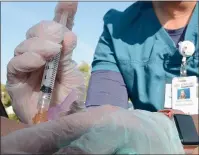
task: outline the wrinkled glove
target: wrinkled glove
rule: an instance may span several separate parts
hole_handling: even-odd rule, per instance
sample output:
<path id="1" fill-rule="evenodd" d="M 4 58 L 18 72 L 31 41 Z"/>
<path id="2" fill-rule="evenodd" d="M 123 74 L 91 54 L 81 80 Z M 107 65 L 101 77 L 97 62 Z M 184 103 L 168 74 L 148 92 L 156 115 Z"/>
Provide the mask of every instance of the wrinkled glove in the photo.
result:
<path id="1" fill-rule="evenodd" d="M 1 150 L 3 154 L 10 154 L 14 153 L 19 154 L 25 153 L 26 154 L 44 153 L 67 154 L 184 154 L 184 151 L 174 123 L 162 113 L 155 113 L 139 110 L 133 110 L 129 111 L 121 108 L 106 105 L 90 109 L 86 112 L 81 112 L 66 116 L 63 117 L 58 120 L 50 121 L 28 128 L 14 132 L 6 136 L 1 138 Z M 30 138 L 32 140 L 27 143 Z M 17 143 L 19 139 L 21 143 Z"/>
<path id="2" fill-rule="evenodd" d="M 71 60 L 73 50 L 76 46 L 76 35 L 64 26 L 56 22 L 52 21 L 42 21 L 29 29 L 26 35 L 26 40 L 17 46 L 14 52 L 14 57 L 10 61 L 7 67 L 7 90 L 11 98 L 14 111 L 19 118 L 23 123 L 27 123 L 32 124 L 32 119 L 37 111 L 37 105 L 40 88 L 43 74 L 44 68 L 46 61 L 52 58 L 57 54 L 62 51 L 53 93 L 51 105 L 50 106 L 52 107 L 59 104 L 63 102 L 64 100 L 72 90 L 81 85 L 84 84 L 84 80 L 83 76 L 80 71 L 76 69 L 76 64 Z M 61 42 L 63 41 L 63 47 Z"/>
<path id="3" fill-rule="evenodd" d="M 29 128 L 21 129 L 23 130 L 18 130 L 5 136 L 1 138 L 1 153 L 4 154 L 23 154 L 21 153 L 30 154 L 40 153 L 43 154 L 50 153 L 54 153 L 59 150 L 62 146 L 64 146 L 77 139 L 87 132 L 95 124 L 104 117 L 115 111 L 121 108 L 104 105 L 106 106 L 102 106 L 95 108 L 90 108 L 87 112 L 83 112 L 75 113 L 71 115 L 61 117 L 59 120 L 54 120 L 35 125 Z M 18 142 L 20 138 L 20 143 Z M 29 140 L 29 143 L 26 141 Z"/>
<path id="4" fill-rule="evenodd" d="M 128 111 L 123 109 L 117 111 L 103 117 L 86 133 L 79 138 L 59 150 L 56 154 L 66 153 L 69 154 L 76 154 L 80 152 L 84 154 L 184 154 L 184 152 L 177 130 L 173 121 L 166 117 L 161 113 L 154 113 L 146 111 L 140 110 L 132 110 Z"/>

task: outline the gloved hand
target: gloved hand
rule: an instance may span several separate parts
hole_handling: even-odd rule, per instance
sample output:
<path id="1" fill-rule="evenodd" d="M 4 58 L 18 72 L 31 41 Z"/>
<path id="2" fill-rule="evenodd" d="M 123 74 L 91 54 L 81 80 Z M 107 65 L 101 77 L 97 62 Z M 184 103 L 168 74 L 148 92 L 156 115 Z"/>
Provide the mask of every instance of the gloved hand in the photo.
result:
<path id="1" fill-rule="evenodd" d="M 53 21 L 42 21 L 29 29 L 26 35 L 26 40 L 17 46 L 14 52 L 14 57 L 10 61 L 7 67 L 7 90 L 11 98 L 14 111 L 23 123 L 27 123 L 32 124 L 32 119 L 37 111 L 37 105 L 38 99 L 44 68 L 46 61 L 54 57 L 57 53 L 62 51 L 59 66 L 54 88 L 52 99 L 51 107 L 59 104 L 63 102 L 64 100 L 72 90 L 81 85 L 84 84 L 84 80 L 83 76 L 80 71 L 76 69 L 76 64 L 71 60 L 73 50 L 76 46 L 76 38 L 75 34 L 65 27 L 58 23 Z M 63 46 L 60 44 L 63 40 Z"/>
<path id="2" fill-rule="evenodd" d="M 46 153 L 53 154 L 51 153 L 60 154 L 112 154 L 184 154 L 183 148 L 174 123 L 162 113 L 155 113 L 139 110 L 127 110 L 117 107 L 107 105 L 89 109 L 85 112 L 76 113 L 68 116 L 65 116 L 58 120 L 50 121 L 36 125 L 32 127 L 16 131 L 6 136 L 1 138 L 1 151 L 5 154 L 10 154 L 14 153 L 19 154 L 26 153 L 24 154 Z M 28 144 L 27 142 L 31 137 L 31 141 Z M 20 139 L 20 143 L 16 140 Z"/>
<path id="3" fill-rule="evenodd" d="M 113 112 L 117 111 L 121 108 L 110 106 L 105 105 L 94 108 L 89 109 L 85 112 L 81 112 L 66 116 L 64 116 L 60 119 L 37 124 L 31 127 L 20 130 L 15 131 L 11 133 L 6 136 L 2 137 L 1 142 L 1 154 L 12 154 L 14 153 L 19 154 L 33 154 L 38 153 L 43 154 L 47 153 L 52 154 L 59 150 L 62 145 L 64 146 L 74 140 L 80 137 L 88 131 L 95 124 L 100 120 Z M 107 119 L 105 119 L 105 123 L 109 123 Z M 27 142 L 31 137 L 31 140 L 28 144 Z M 20 143 L 17 142 L 20 138 Z"/>
<path id="4" fill-rule="evenodd" d="M 104 154 L 184 154 L 184 152 L 177 130 L 173 121 L 159 112 L 154 113 L 146 111 L 140 110 L 132 110 L 128 111 L 124 109 L 121 109 L 104 116 L 96 122 L 94 126 L 87 132 L 82 136 L 72 142 L 61 149 L 55 154 L 60 154 L 64 153 L 71 154 L 76 154 L 80 152 L 84 154 L 97 154 L 95 153 Z"/>

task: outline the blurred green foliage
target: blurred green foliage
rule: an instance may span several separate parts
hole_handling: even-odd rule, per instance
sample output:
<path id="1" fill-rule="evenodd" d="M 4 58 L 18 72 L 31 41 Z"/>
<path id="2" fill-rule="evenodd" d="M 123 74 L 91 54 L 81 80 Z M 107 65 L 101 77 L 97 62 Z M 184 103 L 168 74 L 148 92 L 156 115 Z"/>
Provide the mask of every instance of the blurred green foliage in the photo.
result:
<path id="1" fill-rule="evenodd" d="M 85 96 L 84 95 L 86 101 L 87 91 L 88 87 L 90 78 L 90 69 L 91 69 L 90 65 L 85 62 L 82 62 L 79 66 L 78 68 L 84 75 L 85 80 L 86 84 L 85 82 L 86 87 Z"/>
<path id="2" fill-rule="evenodd" d="M 4 107 L 6 108 L 10 106 L 11 106 L 11 99 L 6 89 L 6 86 L 3 84 L 1 84 L 1 100 L 3 104 Z M 12 114 L 8 114 L 9 119 L 14 120 L 20 121 L 19 120 L 16 114 L 14 113 Z"/>
<path id="3" fill-rule="evenodd" d="M 79 65 L 78 69 L 79 67 L 79 69 L 84 75 L 86 82 L 86 87 L 88 88 L 89 81 L 90 77 L 90 69 L 91 69 L 90 65 L 85 62 L 83 62 Z"/>
<path id="4" fill-rule="evenodd" d="M 9 119 L 14 120 L 20 121 L 19 120 L 19 119 L 15 113 L 14 114 L 10 114 L 8 115 Z"/>
<path id="5" fill-rule="evenodd" d="M 90 65 L 85 62 L 83 62 L 78 66 L 80 67 L 78 67 L 81 72 L 85 73 L 89 73 L 90 71 Z"/>
<path id="6" fill-rule="evenodd" d="M 5 85 L 1 84 L 1 100 L 4 106 L 7 107 L 11 106 L 11 100 L 9 95 L 6 89 Z"/>

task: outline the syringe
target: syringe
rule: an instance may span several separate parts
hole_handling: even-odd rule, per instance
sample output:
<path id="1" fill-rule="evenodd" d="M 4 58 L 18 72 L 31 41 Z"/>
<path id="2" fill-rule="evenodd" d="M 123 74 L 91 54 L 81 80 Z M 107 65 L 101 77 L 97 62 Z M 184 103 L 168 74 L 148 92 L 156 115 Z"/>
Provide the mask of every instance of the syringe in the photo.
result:
<path id="1" fill-rule="evenodd" d="M 33 123 L 36 124 L 47 121 L 47 114 L 50 104 L 52 96 L 54 85 L 58 68 L 61 52 L 59 52 L 55 57 L 47 62 L 44 69 L 44 72 L 41 85 L 40 93 L 37 106 L 38 112 L 33 119 Z M 59 3 L 58 4 L 58 10 L 61 15 L 59 23 L 65 26 L 66 26 L 68 17 L 71 10 L 71 8 L 73 12 L 72 15 L 74 13 L 74 9 L 72 9 L 77 7 L 75 6 L 74 8 L 73 5 L 77 5 L 77 3 L 65 2 L 61 2 Z M 57 18 L 53 19 L 56 20 L 56 19 Z"/>

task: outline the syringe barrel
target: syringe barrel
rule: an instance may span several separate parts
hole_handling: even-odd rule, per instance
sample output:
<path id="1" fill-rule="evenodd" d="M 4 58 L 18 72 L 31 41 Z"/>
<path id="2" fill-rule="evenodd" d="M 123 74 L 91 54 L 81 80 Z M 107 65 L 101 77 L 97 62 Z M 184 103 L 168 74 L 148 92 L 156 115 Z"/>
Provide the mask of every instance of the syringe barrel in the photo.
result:
<path id="1" fill-rule="evenodd" d="M 41 84 L 40 94 L 38 102 L 38 111 L 39 117 L 35 116 L 33 120 L 36 123 L 41 122 L 41 118 L 39 113 L 42 111 L 48 111 L 50 104 L 54 86 L 55 81 L 59 63 L 61 52 L 59 52 L 54 58 L 46 63 L 44 71 L 43 78 Z M 58 5 L 56 9 L 56 14 L 60 14 L 61 15 L 59 21 L 55 20 L 57 19 L 55 15 L 55 17 L 54 20 L 65 26 L 67 26 L 68 16 L 69 16 L 69 12 L 72 12 L 72 15 L 71 13 L 70 18 L 74 19 L 71 16 L 75 16 L 74 15 L 76 12 L 77 7 L 77 3 L 58 3 Z M 46 118 L 43 120 L 47 120 Z M 69 25 L 71 25 L 70 23 Z"/>
<path id="2" fill-rule="evenodd" d="M 40 92 L 39 100 L 38 104 L 38 108 L 37 106 L 38 110 L 47 111 L 48 111 L 50 103 L 49 94 L 48 93 Z"/>
<path id="3" fill-rule="evenodd" d="M 60 57 L 60 53 L 61 55 L 60 51 L 55 57 L 46 63 L 43 76 L 42 83 L 41 82 L 40 96 L 38 105 L 38 109 L 39 109 L 43 107 L 48 108 L 45 110 L 48 110 L 50 103 L 54 86 L 55 81 L 58 68 Z"/>

